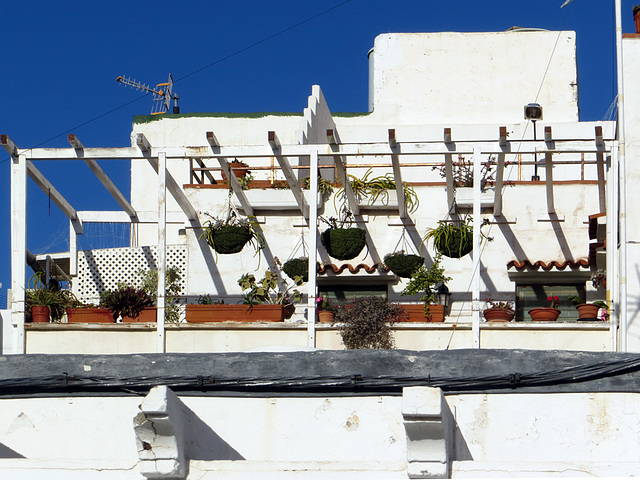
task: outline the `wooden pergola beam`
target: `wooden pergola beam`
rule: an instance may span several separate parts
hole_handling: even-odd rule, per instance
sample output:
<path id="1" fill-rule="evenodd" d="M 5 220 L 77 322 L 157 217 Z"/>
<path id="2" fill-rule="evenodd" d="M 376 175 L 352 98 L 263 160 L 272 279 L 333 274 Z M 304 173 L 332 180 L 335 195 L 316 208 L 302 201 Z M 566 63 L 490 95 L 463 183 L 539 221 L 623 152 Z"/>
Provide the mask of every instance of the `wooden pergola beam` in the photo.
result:
<path id="1" fill-rule="evenodd" d="M 279 142 L 276 133 L 272 131 L 269 131 L 268 136 L 268 140 L 273 150 L 274 155 L 279 164 L 291 190 L 303 216 L 308 221 L 309 219 L 309 206 L 306 201 L 304 194 L 287 158 L 279 154 Z"/>

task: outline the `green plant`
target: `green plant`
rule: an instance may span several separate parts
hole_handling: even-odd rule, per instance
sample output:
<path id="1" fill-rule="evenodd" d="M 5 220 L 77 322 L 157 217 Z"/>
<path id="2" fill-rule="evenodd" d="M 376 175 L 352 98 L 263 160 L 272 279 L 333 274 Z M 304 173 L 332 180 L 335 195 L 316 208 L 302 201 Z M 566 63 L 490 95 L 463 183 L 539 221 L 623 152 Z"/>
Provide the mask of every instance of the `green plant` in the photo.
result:
<path id="1" fill-rule="evenodd" d="M 369 179 L 372 170 L 370 167 L 361 179 L 349 174 L 351 188 L 356 198 L 359 202 L 366 198 L 368 199 L 368 204 L 371 205 L 379 199 L 384 205 L 388 204 L 390 191 L 396 191 L 396 185 L 394 176 L 390 173 Z M 417 195 L 412 186 L 403 181 L 403 188 L 407 210 L 411 213 L 416 211 L 419 203 Z M 347 210 L 348 201 L 345 188 L 341 186 L 336 195 L 336 199 L 341 202 L 342 206 L 341 211 Z"/>
<path id="2" fill-rule="evenodd" d="M 466 160 L 464 156 L 458 155 L 458 162 L 454 162 L 452 166 L 452 170 L 454 187 L 473 187 L 474 181 L 474 164 L 472 160 Z M 483 191 L 489 182 L 495 180 L 495 172 L 493 169 L 493 157 L 490 157 L 488 161 L 482 164 L 480 186 Z M 441 178 L 446 178 L 446 169 L 444 165 L 439 165 L 432 167 L 432 170 L 438 170 L 440 174 Z"/>
<path id="3" fill-rule="evenodd" d="M 351 212 L 346 212 L 340 220 L 332 216 L 327 220 L 320 216 L 322 221 L 329 224 L 329 228 L 322 232 L 320 237 L 321 243 L 325 248 L 331 257 L 341 260 L 349 260 L 358 256 L 366 244 L 366 232 L 362 229 L 355 227 L 349 227 L 352 223 Z"/>
<path id="4" fill-rule="evenodd" d="M 124 285 L 120 285 L 116 290 L 103 292 L 100 296 L 100 305 L 111 310 L 114 321 L 121 317 L 137 318 L 145 307 L 153 306 L 153 301 L 149 295 L 142 289 Z"/>
<path id="5" fill-rule="evenodd" d="M 74 305 L 78 301 L 74 294 L 68 290 L 61 290 L 57 282 L 50 283 L 49 286 L 45 285 L 42 279 L 42 272 L 37 272 L 30 278 L 29 283 L 30 288 L 25 291 L 25 308 L 27 317 L 31 317 L 31 310 L 33 306 L 45 306 L 49 307 L 51 322 L 60 322 L 66 311 L 66 308 Z"/>
<path id="6" fill-rule="evenodd" d="M 340 325 L 338 329 L 341 335 L 343 342 L 347 349 L 390 349 L 394 347 L 394 343 L 390 325 L 397 321 L 405 321 L 409 318 L 406 310 L 382 297 L 359 297 L 347 308 L 338 310 L 335 319 Z"/>
<path id="7" fill-rule="evenodd" d="M 300 281 L 307 283 L 309 278 L 308 273 L 308 265 L 309 259 L 306 257 L 300 257 L 288 260 L 283 264 L 282 269 L 287 276 L 297 284 Z M 318 263 L 316 265 L 316 271 L 319 267 Z"/>
<path id="8" fill-rule="evenodd" d="M 198 304 L 201 305 L 215 305 L 224 304 L 224 300 L 222 299 L 216 299 L 211 296 L 211 295 L 205 294 L 207 295 L 202 295 L 198 297 Z"/>
<path id="9" fill-rule="evenodd" d="M 248 170 L 246 174 L 242 176 L 237 178 L 242 190 L 247 190 L 250 188 L 250 184 L 254 179 L 253 175 L 252 175 Z"/>
<path id="10" fill-rule="evenodd" d="M 425 313 L 429 319 L 430 317 L 429 305 L 435 303 L 437 299 L 438 288 L 445 285 L 452 279 L 444 274 L 444 267 L 441 266 L 442 255 L 438 254 L 434 259 L 432 264 L 428 269 L 423 265 L 413 272 L 409 282 L 400 295 L 415 295 L 424 291 L 424 295 L 420 297 L 420 301 L 424 302 L 425 308 Z"/>
<path id="11" fill-rule="evenodd" d="M 600 308 L 607 310 L 609 309 L 609 307 L 607 303 L 603 301 L 594 301 L 592 303 Z"/>
<path id="12" fill-rule="evenodd" d="M 404 278 L 410 278 L 412 273 L 420 267 L 424 263 L 424 258 L 420 256 L 411 254 L 406 254 L 402 249 L 400 251 L 388 254 L 384 258 L 384 264 L 395 274 Z"/>
<path id="13" fill-rule="evenodd" d="M 473 228 L 471 216 L 466 216 L 461 220 L 456 222 L 440 220 L 437 227 L 428 229 L 424 237 L 423 241 L 433 240 L 433 244 L 437 251 L 445 256 L 452 258 L 460 258 L 471 252 L 473 248 Z M 491 241 L 492 239 L 481 232 L 481 238 Z M 480 228 L 488 223 L 488 220 L 484 220 Z"/>
<path id="14" fill-rule="evenodd" d="M 278 272 L 271 270 L 266 270 L 263 279 L 257 280 L 253 274 L 245 274 L 237 281 L 243 292 L 244 303 L 251 305 L 265 304 L 275 304 L 286 305 L 302 301 L 302 294 L 296 289 L 291 290 L 293 287 L 288 284 L 285 280 L 279 280 Z M 274 262 L 274 270 L 280 266 L 277 257 Z M 297 287 L 303 283 L 301 279 L 296 284 Z"/>
<path id="15" fill-rule="evenodd" d="M 212 220 L 207 221 L 204 226 L 204 230 L 200 237 L 205 237 L 206 241 L 217 253 L 224 254 L 231 254 L 240 252 L 244 247 L 248 243 L 252 245 L 257 253 L 265 247 L 265 241 L 257 221 L 253 220 L 239 218 L 233 211 L 226 219 L 220 219 L 210 216 Z"/>
<path id="16" fill-rule="evenodd" d="M 580 297 L 576 296 L 569 296 L 568 299 L 573 305 L 577 307 L 579 305 L 585 303 Z"/>
<path id="17" fill-rule="evenodd" d="M 635 15 L 639 10 L 640 12 L 640 5 L 634 5 L 632 8 L 633 15 Z"/>
<path id="18" fill-rule="evenodd" d="M 330 181 L 325 179 L 321 177 L 318 177 L 318 192 L 323 195 L 327 195 L 333 193 L 333 187 Z M 302 179 L 302 188 L 306 190 L 310 189 L 310 177 L 306 177 Z"/>
<path id="19" fill-rule="evenodd" d="M 182 277 L 180 269 L 171 266 L 166 268 L 165 279 L 165 321 L 171 323 L 178 323 L 180 316 L 180 307 L 178 303 L 178 298 L 181 291 L 181 284 Z M 158 272 L 156 269 L 145 270 L 144 268 L 137 271 L 141 278 L 141 287 L 150 297 L 155 305 L 157 304 Z"/>

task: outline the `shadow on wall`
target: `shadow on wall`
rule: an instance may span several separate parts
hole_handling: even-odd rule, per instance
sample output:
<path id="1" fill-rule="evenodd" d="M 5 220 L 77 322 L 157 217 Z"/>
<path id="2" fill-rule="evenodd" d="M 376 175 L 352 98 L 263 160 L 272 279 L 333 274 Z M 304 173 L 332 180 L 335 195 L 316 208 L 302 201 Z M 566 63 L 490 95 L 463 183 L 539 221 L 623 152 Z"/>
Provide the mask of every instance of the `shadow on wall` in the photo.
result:
<path id="1" fill-rule="evenodd" d="M 223 460 L 246 460 L 243 456 L 216 433 L 191 410 L 183 403 L 188 423 L 185 430 L 189 432 L 185 445 L 185 456 L 191 460 L 202 460 L 206 461 Z"/>
<path id="2" fill-rule="evenodd" d="M 24 456 L 1 443 L 0 444 L 0 459 L 21 458 L 26 458 Z"/>

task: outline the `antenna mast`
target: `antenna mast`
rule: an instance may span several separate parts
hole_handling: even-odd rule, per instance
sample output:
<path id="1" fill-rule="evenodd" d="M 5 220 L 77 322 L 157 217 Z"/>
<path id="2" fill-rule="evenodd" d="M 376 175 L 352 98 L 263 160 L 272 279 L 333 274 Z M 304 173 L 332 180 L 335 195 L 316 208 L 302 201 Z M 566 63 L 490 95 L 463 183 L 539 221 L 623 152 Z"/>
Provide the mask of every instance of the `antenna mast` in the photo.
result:
<path id="1" fill-rule="evenodd" d="M 123 76 L 117 76 L 116 81 L 126 86 L 129 86 L 136 89 L 153 94 L 153 104 L 151 112 L 152 115 L 163 114 L 170 111 L 170 104 L 172 99 L 174 102 L 173 113 L 179 113 L 179 107 L 177 102 L 179 98 L 179 96 L 173 92 L 173 76 L 170 74 L 167 82 L 157 84 L 155 90 L 149 86 Z"/>

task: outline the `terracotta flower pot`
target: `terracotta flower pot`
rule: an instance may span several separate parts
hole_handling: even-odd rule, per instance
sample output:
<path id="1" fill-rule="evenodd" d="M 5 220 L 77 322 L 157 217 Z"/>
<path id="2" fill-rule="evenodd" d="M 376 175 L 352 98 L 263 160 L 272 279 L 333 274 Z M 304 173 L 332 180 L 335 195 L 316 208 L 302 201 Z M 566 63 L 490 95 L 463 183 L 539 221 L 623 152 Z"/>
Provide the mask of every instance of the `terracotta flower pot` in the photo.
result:
<path id="1" fill-rule="evenodd" d="M 49 323 L 50 319 L 50 310 L 49 306 L 39 306 L 35 305 L 31 307 L 32 313 L 32 319 L 33 323 Z"/>
<path id="2" fill-rule="evenodd" d="M 157 320 L 157 307 L 148 307 L 143 309 L 141 313 L 136 318 L 128 317 L 129 316 L 122 317 L 122 323 L 155 323 Z"/>
<path id="3" fill-rule="evenodd" d="M 444 314 L 444 305 L 429 305 L 430 318 L 426 315 L 423 304 L 400 304 L 408 312 L 409 316 L 408 322 L 432 322 L 439 323 L 444 322 L 445 315 Z"/>
<path id="4" fill-rule="evenodd" d="M 598 317 L 599 306 L 590 303 L 586 303 L 577 305 L 578 314 L 580 320 L 586 321 L 588 320 L 595 321 L 599 320 Z"/>
<path id="5" fill-rule="evenodd" d="M 111 310 L 103 308 L 67 308 L 68 323 L 115 323 Z"/>
<path id="6" fill-rule="evenodd" d="M 483 314 L 487 322 L 508 322 L 512 321 L 515 315 L 515 311 L 510 309 L 492 307 L 483 311 Z"/>
<path id="7" fill-rule="evenodd" d="M 319 322 L 324 323 L 332 323 L 335 317 L 335 313 L 331 311 L 323 310 L 319 310 L 318 313 L 318 318 Z"/>
<path id="8" fill-rule="evenodd" d="M 282 322 L 284 319 L 284 309 L 283 305 L 255 305 L 251 308 L 248 304 L 213 304 L 209 305 L 186 305 L 186 322 L 193 323 L 226 322 L 230 321 L 239 322 Z"/>
<path id="9" fill-rule="evenodd" d="M 533 321 L 556 321 L 559 316 L 561 312 L 559 309 L 548 307 L 542 307 L 538 308 L 535 308 L 529 311 L 530 316 Z"/>

